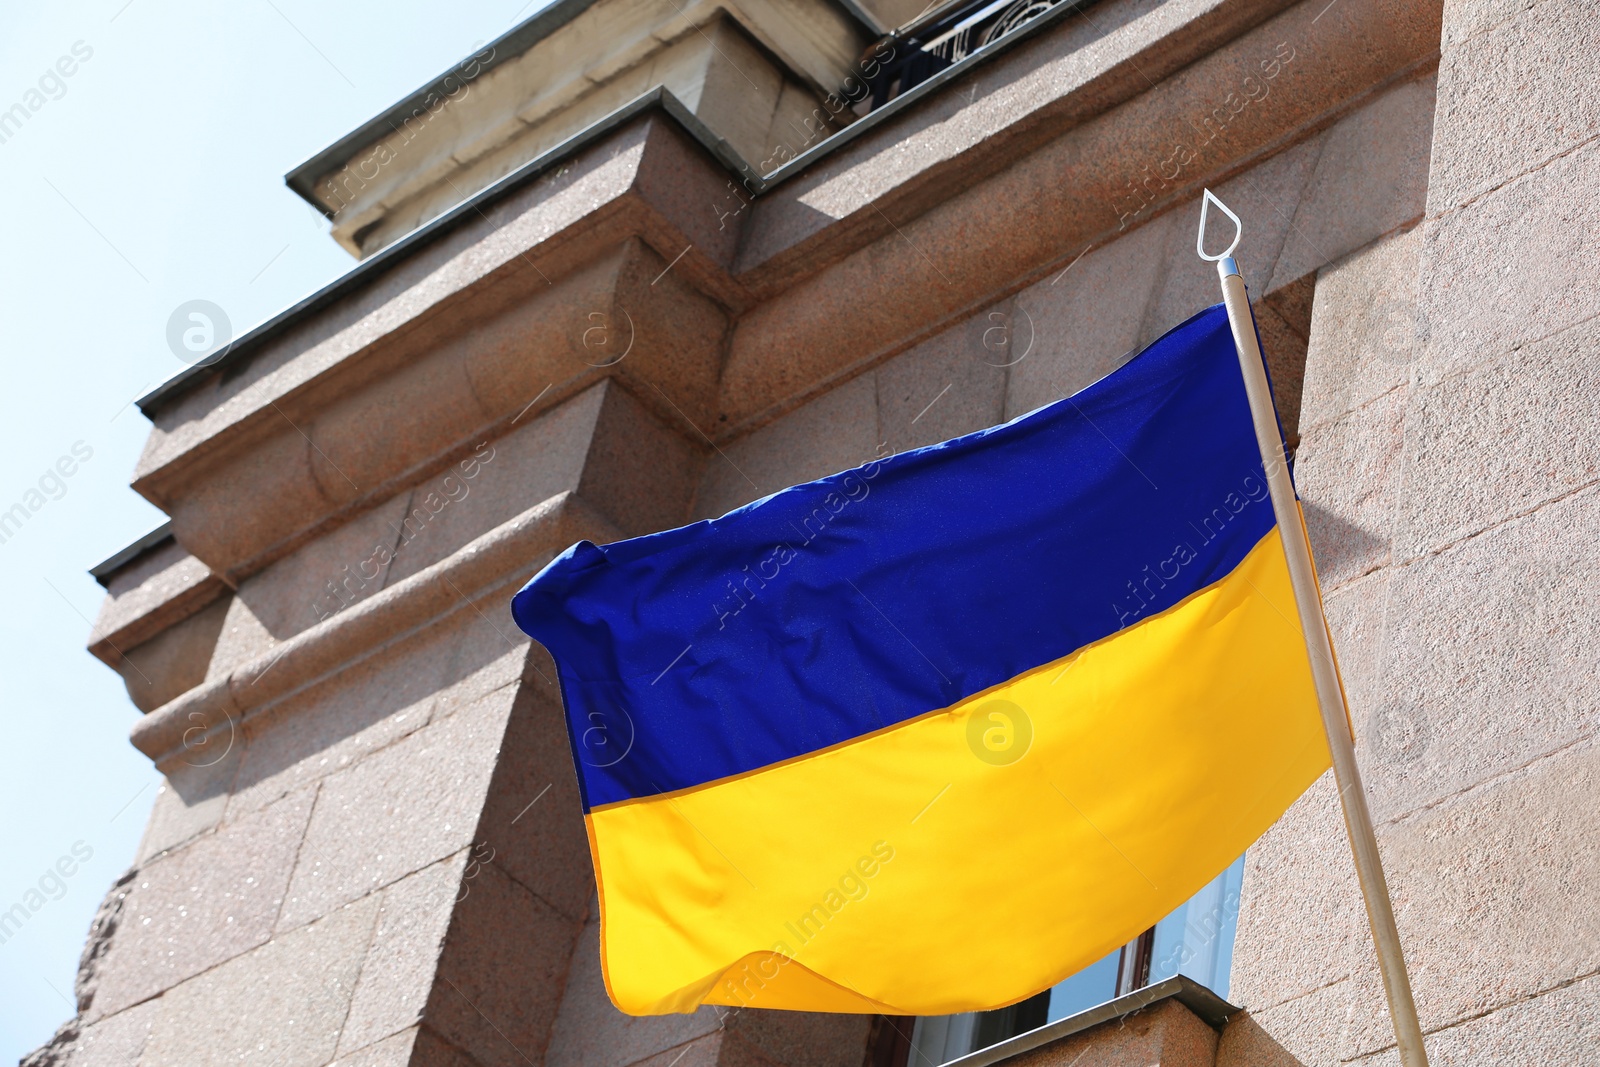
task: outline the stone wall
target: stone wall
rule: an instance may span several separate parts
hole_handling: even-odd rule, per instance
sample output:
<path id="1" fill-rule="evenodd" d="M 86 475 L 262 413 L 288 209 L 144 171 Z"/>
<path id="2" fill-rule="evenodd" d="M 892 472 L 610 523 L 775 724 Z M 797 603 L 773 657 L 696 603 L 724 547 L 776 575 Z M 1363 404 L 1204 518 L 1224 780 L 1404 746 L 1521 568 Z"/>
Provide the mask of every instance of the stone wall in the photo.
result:
<path id="1" fill-rule="evenodd" d="M 112 891 L 85 956 L 77 1018 L 44 1055 L 83 1064 L 361 1064 L 858 1067 L 881 1025 L 864 1018 L 706 1009 L 691 1016 L 633 1020 L 608 1005 L 598 969 L 592 875 L 551 664 L 509 621 L 510 591 L 565 544 L 667 528 L 871 457 L 992 425 L 1082 387 L 1218 296 L 1214 271 L 1192 254 L 1200 188 L 1209 185 L 1246 219 L 1243 262 L 1291 438 L 1425 1023 L 1441 1056 L 1526 1032 L 1522 1041 L 1581 1041 L 1580 1010 L 1600 937 L 1588 912 L 1561 905 L 1594 895 L 1590 696 L 1575 687 L 1595 658 L 1586 526 L 1595 478 L 1585 284 L 1596 231 L 1584 215 L 1595 97 L 1567 91 L 1594 50 L 1576 7 L 1451 4 L 1418 0 L 1108 0 L 1009 51 L 752 201 L 669 115 L 647 111 L 457 221 L 396 248 L 146 409 L 155 426 L 134 484 L 173 516 L 174 539 L 112 574 L 95 653 L 120 670 L 145 715 L 133 738 L 167 775 L 134 870 Z M 1250 854 L 1233 993 L 1251 1012 L 1222 1033 L 1219 1064 L 1312 1064 L 1389 1056 L 1390 1035 L 1331 789 L 1321 782 Z M 1565 74 L 1543 65 L 1560 40 Z"/>
<path id="2" fill-rule="evenodd" d="M 1600 239 L 1593 206 L 1600 114 L 1593 57 L 1600 26 L 1584 4 L 1542 0 L 1514 4 L 1446 3 L 1425 214 L 1416 223 L 1322 269 L 1317 284 L 1306 372 L 1299 474 L 1351 701 L 1351 712 L 1430 1053 L 1435 1066 L 1495 1063 L 1579 1063 L 1593 1059 L 1600 923 L 1589 904 L 1600 891 L 1595 775 L 1596 530 L 1600 513 L 1594 271 Z M 1234 981 L 1256 1024 L 1225 1037 L 1222 1061 L 1313 1064 L 1398 1062 L 1332 787 L 1323 780 L 1254 849 L 1247 874 Z"/>

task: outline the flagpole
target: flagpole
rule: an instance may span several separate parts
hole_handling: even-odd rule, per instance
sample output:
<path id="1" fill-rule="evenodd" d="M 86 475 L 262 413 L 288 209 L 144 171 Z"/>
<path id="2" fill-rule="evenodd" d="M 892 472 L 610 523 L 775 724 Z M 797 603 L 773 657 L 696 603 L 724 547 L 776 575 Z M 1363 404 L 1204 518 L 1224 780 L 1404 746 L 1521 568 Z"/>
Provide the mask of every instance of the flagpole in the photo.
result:
<path id="1" fill-rule="evenodd" d="M 1196 248 L 1201 258 L 1218 263 L 1224 302 L 1234 338 L 1278 528 L 1284 548 L 1348 834 L 1373 937 L 1402 1067 L 1427 1067 L 1428 1062 L 1374 828 L 1356 760 L 1344 694 L 1336 665 L 1302 514 L 1289 473 L 1280 430 L 1244 281 L 1232 254 L 1239 236 L 1220 257 L 1207 255 L 1203 248 L 1207 209 L 1213 202 L 1242 229 L 1238 217 L 1206 190 Z"/>

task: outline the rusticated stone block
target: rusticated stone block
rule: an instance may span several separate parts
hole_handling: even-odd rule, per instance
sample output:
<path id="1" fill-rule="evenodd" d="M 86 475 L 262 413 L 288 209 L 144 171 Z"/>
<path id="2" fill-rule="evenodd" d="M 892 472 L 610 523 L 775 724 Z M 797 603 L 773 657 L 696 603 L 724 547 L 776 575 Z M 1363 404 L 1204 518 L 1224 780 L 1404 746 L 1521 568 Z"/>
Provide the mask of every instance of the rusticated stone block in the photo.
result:
<path id="1" fill-rule="evenodd" d="M 1111 372 L 1138 347 L 1152 294 L 1162 277 L 1166 247 L 1177 213 L 1167 213 L 1104 246 L 1093 248 L 1049 278 L 1016 295 L 1011 312 L 1009 358 L 1018 361 L 1010 367 L 1005 415 L 1012 418 L 1078 391 Z M 1033 347 L 1024 354 L 1016 352 L 1018 327 L 1025 326 Z"/>
<path id="2" fill-rule="evenodd" d="M 288 797 L 142 867 L 132 884 L 114 941 L 104 963 L 88 1018 L 92 1021 L 117 1012 L 268 941 L 313 804 L 309 790 Z"/>
<path id="3" fill-rule="evenodd" d="M 1295 474 L 1323 588 L 1330 591 L 1390 561 L 1395 514 L 1401 489 L 1402 427 L 1407 409 L 1405 394 L 1398 389 L 1336 419 L 1319 425 L 1302 437 L 1297 455 Z"/>
<path id="4" fill-rule="evenodd" d="M 595 886 L 588 841 L 553 659 L 537 644 L 529 651 L 476 835 L 479 856 L 493 855 L 493 864 L 568 918 L 581 922 L 588 913 Z"/>
<path id="5" fill-rule="evenodd" d="M 1268 1013 L 1375 964 L 1365 933 L 1365 916 L 1331 770 L 1325 773 L 1248 852 L 1241 895 L 1229 996 L 1267 1025 Z M 1294 915 L 1292 927 L 1284 928 L 1284 915 Z"/>
<path id="6" fill-rule="evenodd" d="M 412 1067 L 415 1046 L 419 1038 L 420 1027 L 415 1027 L 338 1058 L 330 1067 Z M 468 1067 L 471 1061 L 459 1060 L 460 1067 Z M 457 1067 L 456 1063 L 449 1067 Z"/>
<path id="7" fill-rule="evenodd" d="M 508 596 L 477 603 L 478 612 L 466 606 L 443 626 L 458 636 L 446 665 L 441 685 L 434 698 L 430 721 L 438 721 L 518 682 L 524 673 L 529 655 L 535 647 L 516 627 L 510 617 Z M 529 576 L 538 571 L 529 567 Z"/>
<path id="8" fill-rule="evenodd" d="M 1600 754 L 1591 738 L 1384 827 L 1382 835 L 1400 931 L 1406 947 L 1419 1014 L 1427 1031 L 1515 1004 L 1551 988 L 1594 974 L 1600 966 L 1600 918 L 1593 909 L 1576 904 L 1600 896 L 1600 812 L 1592 800 L 1600 791 Z"/>
<path id="9" fill-rule="evenodd" d="M 1567 997 L 1593 1000 L 1593 992 L 1567 983 L 1593 973 L 1600 956 L 1600 928 L 1589 909 L 1573 909 L 1571 901 L 1592 898 L 1600 881 L 1597 817 L 1589 800 L 1600 776 L 1600 760 L 1592 742 L 1585 742 L 1380 828 L 1380 841 L 1418 1007 L 1434 1064 L 1520 1062 L 1541 1039 L 1521 1043 L 1541 1031 L 1553 1054 L 1529 1062 L 1585 1062 L 1559 1053 L 1584 1042 L 1583 1010 Z M 1291 936 L 1276 928 L 1272 942 L 1247 943 L 1244 911 L 1233 982 L 1243 1000 L 1258 969 L 1265 992 L 1281 964 L 1282 946 L 1294 947 L 1303 931 L 1346 930 L 1349 949 L 1361 965 L 1346 978 L 1330 966 L 1330 983 L 1251 1013 L 1258 1028 L 1306 1067 L 1351 1062 L 1394 1063 L 1392 1055 L 1374 1056 L 1393 1040 L 1353 877 L 1319 877 L 1315 863 L 1316 850 L 1345 853 L 1330 827 L 1302 827 L 1294 834 L 1305 877 L 1295 895 L 1296 876 L 1276 870 L 1267 882 L 1280 905 L 1303 917 L 1317 900 L 1339 900 L 1352 913 L 1341 922 L 1297 920 Z M 1272 906 L 1246 878 L 1245 912 Z M 1276 827 L 1251 854 L 1253 866 L 1278 831 Z M 1242 1056 L 1218 1062 L 1254 1066 L 1256 1060 Z M 1259 1048 L 1263 1041 L 1253 1036 L 1242 1048 Z"/>
<path id="10" fill-rule="evenodd" d="M 159 786 L 138 854 L 141 863 L 165 851 L 176 847 L 217 825 L 223 818 L 230 799 L 230 791 L 237 777 L 244 750 L 242 731 L 230 731 L 205 737 L 203 745 L 196 744 L 165 767 L 165 780 Z"/>
<path id="11" fill-rule="evenodd" d="M 340 1054 L 349 1054 L 420 1023 L 435 980 L 436 967 L 470 856 L 468 849 L 457 853 L 383 889 L 372 941 L 367 949 L 339 1043 Z"/>
<path id="12" fill-rule="evenodd" d="M 550 1040 L 581 922 L 563 915 L 499 869 L 478 850 L 466 869 L 427 1008 L 427 1023 L 452 1044 L 469 1052 L 481 1067 L 520 1067 L 539 1062 Z"/>
<path id="13" fill-rule="evenodd" d="M 748 1044 L 756 1055 L 756 1061 L 790 1067 L 836 1067 L 864 1063 L 867 1051 L 866 1044 L 873 1016 L 747 1009 L 729 1012 L 724 1023 L 729 1041 Z M 725 1050 L 720 1062 L 728 1066 L 737 1061 Z"/>
<path id="14" fill-rule="evenodd" d="M 1418 391 L 1408 408 L 1403 483 L 1397 529 L 1400 558 L 1409 559 L 1472 536 L 1514 516 L 1523 514 L 1600 480 L 1600 368 L 1594 356 L 1600 349 L 1600 320 L 1592 319 Z"/>
<path id="15" fill-rule="evenodd" d="M 1307 276 L 1257 303 L 1254 309 L 1257 330 L 1269 376 L 1271 390 L 1285 442 L 1292 454 L 1300 443 L 1299 420 L 1309 328 L 1309 297 L 1315 283 L 1314 275 Z M 1294 313 L 1303 293 L 1307 313 L 1303 327 L 1285 316 Z"/>
<path id="16" fill-rule="evenodd" d="M 1003 422 L 1008 365 L 1019 358 L 1019 347 L 1032 343 L 1031 328 L 1008 302 L 955 326 L 884 363 L 874 371 L 876 399 L 876 439 L 894 452 L 936 443 Z"/>
<path id="17" fill-rule="evenodd" d="M 339 1058 L 329 1067 L 480 1067 L 468 1055 L 446 1042 L 425 1026 L 417 1026 Z"/>
<path id="18" fill-rule="evenodd" d="M 1600 1044 L 1600 979 L 1589 977 L 1573 984 L 1554 987 L 1533 997 L 1425 1036 L 1430 1067 L 1481 1067 L 1485 1064 L 1587 1064 Z M 1398 1055 L 1392 1050 L 1358 1061 L 1360 1067 L 1399 1067 Z"/>
<path id="19" fill-rule="evenodd" d="M 124 1010 L 84 1029 L 78 1039 L 70 1061 L 72 1067 L 138 1067 L 152 1028 L 161 1008 L 161 1000 L 151 1000 Z"/>
<path id="20" fill-rule="evenodd" d="M 1319 139 L 1314 172 L 1300 194 L 1271 278 L 1273 288 L 1318 269 L 1423 216 L 1429 185 L 1429 164 L 1435 93 L 1435 77 L 1430 74 L 1392 88 L 1327 130 Z M 1267 213 L 1286 209 L 1277 205 L 1264 206 Z"/>
<path id="21" fill-rule="evenodd" d="M 1249 1012 L 1243 1012 L 1230 1018 L 1219 1039 L 1216 1057 L 1216 1067 L 1305 1067 L 1302 1063 L 1258 1024 Z"/>
<path id="22" fill-rule="evenodd" d="M 1303 437 L 1311 436 L 1313 428 L 1351 412 L 1383 394 L 1406 384 L 1423 350 L 1424 334 L 1417 293 L 1421 231 L 1413 230 L 1387 237 L 1321 270 L 1317 280 L 1307 352 L 1299 429 Z"/>
<path id="23" fill-rule="evenodd" d="M 57 1040 L 66 1037 L 68 1031 L 77 1032 L 83 1019 L 88 1018 L 96 997 L 101 979 L 106 969 L 107 957 L 126 913 L 126 905 L 132 883 L 140 870 L 135 867 L 128 870 L 115 879 L 103 897 L 89 926 L 88 935 L 78 961 L 78 968 L 74 983 L 77 1016 L 57 1030 Z"/>
<path id="24" fill-rule="evenodd" d="M 398 643 L 394 648 L 309 687 L 251 719 L 240 731 L 244 755 L 228 804 L 235 813 L 249 811 L 345 769 L 368 754 L 382 749 L 427 724 L 438 676 L 442 673 L 440 633 L 424 633 Z"/>
<path id="25" fill-rule="evenodd" d="M 511 695 L 502 690 L 324 779 L 277 926 L 280 931 L 295 927 L 469 846 L 511 705 Z"/>
<path id="26" fill-rule="evenodd" d="M 685 1044 L 718 1032 L 725 1008 L 703 1007 L 692 1014 L 643 1017 L 624 1015 L 611 1004 L 605 992 L 599 956 L 598 922 L 593 920 L 586 925 L 573 950 L 563 998 L 544 1061 L 546 1067 L 614 1067 L 649 1061 L 671 1049 L 675 1056 Z"/>
<path id="27" fill-rule="evenodd" d="M 1162 1000 L 1140 1012 L 1109 1021 L 1012 1057 L 1005 1062 L 1016 1067 L 1214 1067 L 1218 1037 L 1216 1032 L 1176 1000 Z"/>
<path id="28" fill-rule="evenodd" d="M 720 447 L 716 455 L 707 462 L 693 508 L 694 518 L 714 517 L 787 486 L 847 469 L 872 459 L 880 439 L 877 435 L 877 384 L 871 374 L 859 376 L 755 432 Z"/>
<path id="29" fill-rule="evenodd" d="M 691 1041 L 680 1047 L 669 1048 L 625 1067 L 748 1067 L 770 1067 L 767 1063 L 742 1044 L 735 1049 L 723 1033 L 715 1033 Z"/>
<path id="30" fill-rule="evenodd" d="M 1225 1031 L 1218 1052 L 1218 1067 L 1290 1067 L 1339 1067 L 1366 1051 L 1378 1049 L 1395 1040 L 1375 962 L 1369 968 L 1332 981 L 1297 998 L 1249 1014 L 1254 1024 L 1232 1042 Z"/>
<path id="31" fill-rule="evenodd" d="M 1542 0 L 1445 0 L 1442 45 L 1447 49 L 1459 44 L 1474 35 L 1493 29 L 1519 14 L 1530 9 Z"/>
<path id="32" fill-rule="evenodd" d="M 1590 191 L 1600 184 L 1600 140 L 1594 140 L 1460 208 L 1423 223 L 1421 287 L 1427 380 L 1433 381 L 1600 315 L 1600 292 L 1588 270 L 1563 268 L 1600 261 L 1600 226 L 1594 225 L 1595 209 Z"/>
<path id="33" fill-rule="evenodd" d="M 327 916 L 187 981 L 166 993 L 141 1062 L 149 1067 L 220 1067 L 249 1059 L 290 1067 L 321 1067 L 331 1061 L 378 908 L 375 895 L 335 911 Z"/>
<path id="34" fill-rule="evenodd" d="M 455 614 L 293 694 L 283 702 L 250 719 L 240 730 L 243 756 L 229 803 L 232 812 L 248 811 L 344 769 L 426 726 L 435 717 L 515 681 L 516 674 L 503 670 L 502 659 L 524 656 L 528 644 L 507 620 L 497 629 L 468 606 Z M 509 645 L 505 639 L 515 632 L 517 641 Z"/>
<path id="35" fill-rule="evenodd" d="M 1371 717 L 1358 722 L 1370 774 L 1369 792 L 1379 816 L 1398 815 L 1511 770 L 1593 732 L 1597 695 L 1592 684 L 1594 649 L 1600 646 L 1600 621 L 1591 607 L 1600 597 L 1600 574 L 1592 565 L 1592 546 L 1600 541 L 1600 491 L 1591 488 L 1392 573 L 1391 611 L 1384 643 L 1383 681 Z"/>
<path id="36" fill-rule="evenodd" d="M 1600 97 L 1593 90 L 1600 78 L 1600 26 L 1591 7 L 1580 0 L 1544 0 L 1493 26 L 1490 12 L 1481 12 L 1482 33 L 1452 40 L 1441 56 L 1439 74 L 1442 109 L 1433 148 L 1434 172 L 1428 193 L 1428 213 L 1439 216 L 1600 134 Z"/>
<path id="37" fill-rule="evenodd" d="M 1350 720 L 1361 725 L 1358 734 L 1369 743 L 1380 736 L 1382 745 L 1397 752 L 1419 739 L 1403 732 L 1403 724 L 1383 721 L 1383 678 L 1385 641 L 1391 616 L 1406 607 L 1395 602 L 1392 593 L 1392 571 L 1384 569 L 1325 593 L 1324 608 L 1332 635 L 1341 679 L 1345 690 Z"/>

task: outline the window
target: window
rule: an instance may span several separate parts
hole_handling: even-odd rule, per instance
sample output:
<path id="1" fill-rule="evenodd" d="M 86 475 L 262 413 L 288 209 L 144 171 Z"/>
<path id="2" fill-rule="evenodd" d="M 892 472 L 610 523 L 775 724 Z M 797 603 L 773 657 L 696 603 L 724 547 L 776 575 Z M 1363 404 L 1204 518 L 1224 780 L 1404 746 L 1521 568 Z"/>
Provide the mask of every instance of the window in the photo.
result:
<path id="1" fill-rule="evenodd" d="M 1182 973 L 1226 999 L 1244 863 L 1242 856 L 1213 881 L 1137 939 L 1044 992 L 1018 1004 L 994 1011 L 918 1018 L 912 1031 L 907 1067 L 935 1067 L 1017 1035 L 1077 1013 L 1153 983 Z"/>

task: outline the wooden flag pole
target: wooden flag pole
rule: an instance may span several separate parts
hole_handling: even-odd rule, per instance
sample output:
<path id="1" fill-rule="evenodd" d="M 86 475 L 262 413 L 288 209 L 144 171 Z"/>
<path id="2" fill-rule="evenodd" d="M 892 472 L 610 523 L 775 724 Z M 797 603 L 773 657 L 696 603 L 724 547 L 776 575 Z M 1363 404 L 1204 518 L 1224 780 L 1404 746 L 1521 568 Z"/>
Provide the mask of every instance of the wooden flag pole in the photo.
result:
<path id="1" fill-rule="evenodd" d="M 1239 237 L 1219 257 L 1206 254 L 1203 247 L 1207 209 L 1213 203 L 1243 231 L 1238 218 L 1206 189 L 1196 249 L 1202 258 L 1218 264 L 1225 307 L 1233 334 L 1297 606 L 1359 883 L 1365 902 L 1402 1067 L 1427 1067 L 1427 1058 L 1373 825 L 1355 757 L 1350 724 L 1302 515 L 1290 475 L 1246 287 L 1232 254 Z"/>

